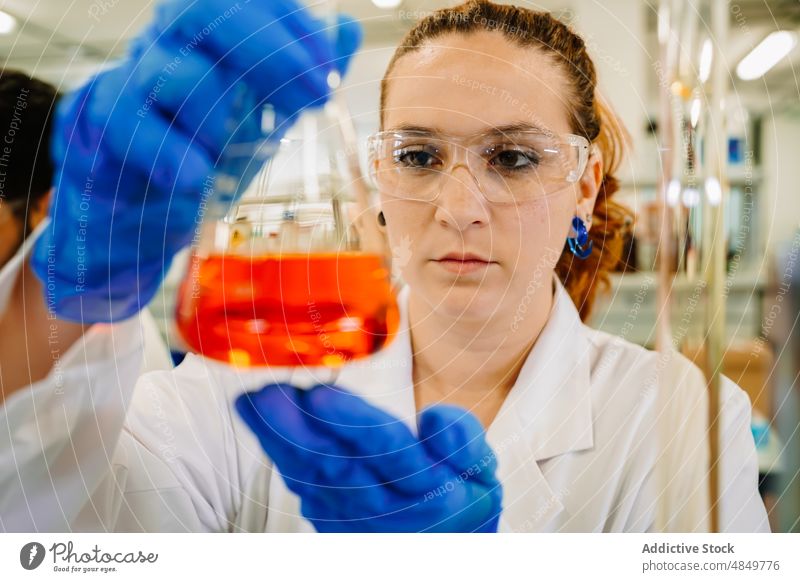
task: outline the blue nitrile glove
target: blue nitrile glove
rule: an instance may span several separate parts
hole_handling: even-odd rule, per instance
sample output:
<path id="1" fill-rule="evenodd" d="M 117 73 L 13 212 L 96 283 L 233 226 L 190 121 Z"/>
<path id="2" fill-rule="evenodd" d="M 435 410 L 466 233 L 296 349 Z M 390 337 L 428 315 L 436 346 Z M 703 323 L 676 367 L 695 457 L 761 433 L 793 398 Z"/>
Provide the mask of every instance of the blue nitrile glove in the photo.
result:
<path id="1" fill-rule="evenodd" d="M 306 391 L 283 383 L 237 397 L 236 407 L 284 478 L 289 489 L 301 497 L 301 512 L 320 532 L 496 532 L 501 510 L 502 488 L 495 475 L 496 460 L 478 420 L 465 409 L 440 404 L 422 412 L 419 422 L 419 437 L 415 437 L 403 422 L 337 386 L 322 384 Z"/>
<path id="2" fill-rule="evenodd" d="M 273 106 L 278 122 L 271 138 L 276 141 L 305 107 L 322 105 L 329 96 L 327 77 L 334 65 L 343 72 L 361 40 L 361 30 L 357 22 L 341 17 L 334 47 L 326 24 L 313 18 L 293 0 L 231 2 L 227 0 L 170 0 L 158 7 L 154 22 L 133 42 L 130 56 L 116 68 L 103 72 L 78 91 L 62 99 L 54 125 L 53 156 L 57 166 L 55 191 L 50 210 L 51 220 L 35 249 L 31 264 L 44 285 L 48 305 L 60 318 L 87 323 L 115 321 L 134 315 L 151 300 L 177 252 L 192 241 L 201 223 L 220 158 L 228 143 L 247 143 L 261 136 L 261 112 L 266 102 Z M 252 165 L 225 169 L 244 187 L 259 168 Z"/>

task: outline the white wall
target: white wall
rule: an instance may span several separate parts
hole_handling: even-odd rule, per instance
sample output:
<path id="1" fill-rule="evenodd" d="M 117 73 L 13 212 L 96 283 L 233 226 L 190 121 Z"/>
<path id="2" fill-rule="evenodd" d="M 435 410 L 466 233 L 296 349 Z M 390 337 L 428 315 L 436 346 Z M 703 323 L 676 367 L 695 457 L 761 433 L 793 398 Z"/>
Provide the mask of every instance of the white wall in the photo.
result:
<path id="1" fill-rule="evenodd" d="M 763 161 L 762 159 L 763 177 L 762 198 L 760 207 L 762 222 L 763 243 L 767 249 L 775 249 L 793 237 L 800 224 L 800 163 L 798 163 L 798 151 L 800 151 L 800 117 L 786 113 L 765 118 L 762 137 Z"/>
<path id="2" fill-rule="evenodd" d="M 379 117 L 380 82 L 383 76 L 395 49 L 394 45 L 388 46 L 366 45 L 354 57 L 344 83 L 343 90 L 347 102 L 350 108 L 358 131 L 363 136 L 378 130 Z"/>
<path id="3" fill-rule="evenodd" d="M 648 71 L 652 64 L 647 54 L 646 40 L 646 3 L 627 0 L 606 0 L 602 2 L 575 2 L 573 10 L 575 17 L 571 24 L 584 38 L 597 70 L 600 89 L 619 116 L 632 136 L 634 147 L 620 174 L 625 181 L 641 181 L 644 174 L 655 170 L 654 161 L 655 152 L 648 145 L 645 135 L 645 123 L 652 108 L 652 92 L 648 88 Z"/>

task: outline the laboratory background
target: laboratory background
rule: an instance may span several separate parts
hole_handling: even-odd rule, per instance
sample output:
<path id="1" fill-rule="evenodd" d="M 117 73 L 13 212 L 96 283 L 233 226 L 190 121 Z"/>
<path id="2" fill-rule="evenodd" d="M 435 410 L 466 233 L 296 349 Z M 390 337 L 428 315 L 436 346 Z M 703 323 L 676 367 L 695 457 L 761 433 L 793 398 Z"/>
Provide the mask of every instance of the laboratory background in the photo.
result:
<path id="1" fill-rule="evenodd" d="M 753 405 L 752 430 L 759 458 L 760 486 L 774 532 L 800 532 L 800 167 L 800 83 L 797 76 L 800 65 L 800 3 L 796 0 L 696 0 L 681 2 L 650 0 L 522 0 L 508 3 L 550 11 L 582 33 L 598 68 L 602 93 L 622 119 L 632 138 L 632 152 L 623 166 L 620 199 L 634 210 L 636 219 L 627 232 L 625 252 L 589 325 L 654 349 L 669 341 L 709 373 L 722 372 L 746 390 Z M 127 44 L 149 21 L 155 3 L 142 0 L 0 0 L 0 55 L 4 67 L 21 69 L 56 86 L 63 92 L 75 87 L 125 53 Z M 377 129 L 380 81 L 394 49 L 414 22 L 436 8 L 457 3 L 438 0 L 339 0 L 338 9 L 360 19 L 366 36 L 342 88 L 362 142 Z M 175 293 L 186 268 L 186 256 L 177 261 L 150 309 L 177 363 L 186 349 L 174 328 Z"/>

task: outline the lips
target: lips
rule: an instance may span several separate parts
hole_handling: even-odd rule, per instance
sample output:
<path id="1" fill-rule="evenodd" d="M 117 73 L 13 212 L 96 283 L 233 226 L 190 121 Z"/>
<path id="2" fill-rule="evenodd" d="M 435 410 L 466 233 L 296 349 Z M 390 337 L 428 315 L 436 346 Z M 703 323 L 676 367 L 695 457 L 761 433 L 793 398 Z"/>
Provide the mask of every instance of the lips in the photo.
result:
<path id="1" fill-rule="evenodd" d="M 440 261 L 448 261 L 471 262 L 478 262 L 489 263 L 494 262 L 475 254 L 469 253 L 449 253 L 435 260 Z"/>
<path id="2" fill-rule="evenodd" d="M 460 275 L 483 271 L 496 262 L 475 254 L 469 253 L 449 253 L 435 260 L 435 263 L 448 272 Z"/>

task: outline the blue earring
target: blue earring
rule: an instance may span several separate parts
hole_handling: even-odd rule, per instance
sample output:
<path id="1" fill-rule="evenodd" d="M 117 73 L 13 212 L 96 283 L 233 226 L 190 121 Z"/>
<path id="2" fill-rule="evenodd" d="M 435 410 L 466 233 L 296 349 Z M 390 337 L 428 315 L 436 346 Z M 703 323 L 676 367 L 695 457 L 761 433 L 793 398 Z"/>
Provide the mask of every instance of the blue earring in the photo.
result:
<path id="1" fill-rule="evenodd" d="M 580 259 L 585 259 L 589 257 L 592 251 L 593 246 L 593 242 L 589 240 L 588 231 L 584 222 L 579 217 L 575 216 L 572 221 L 572 227 L 576 236 L 567 238 L 570 250 L 574 255 Z"/>

